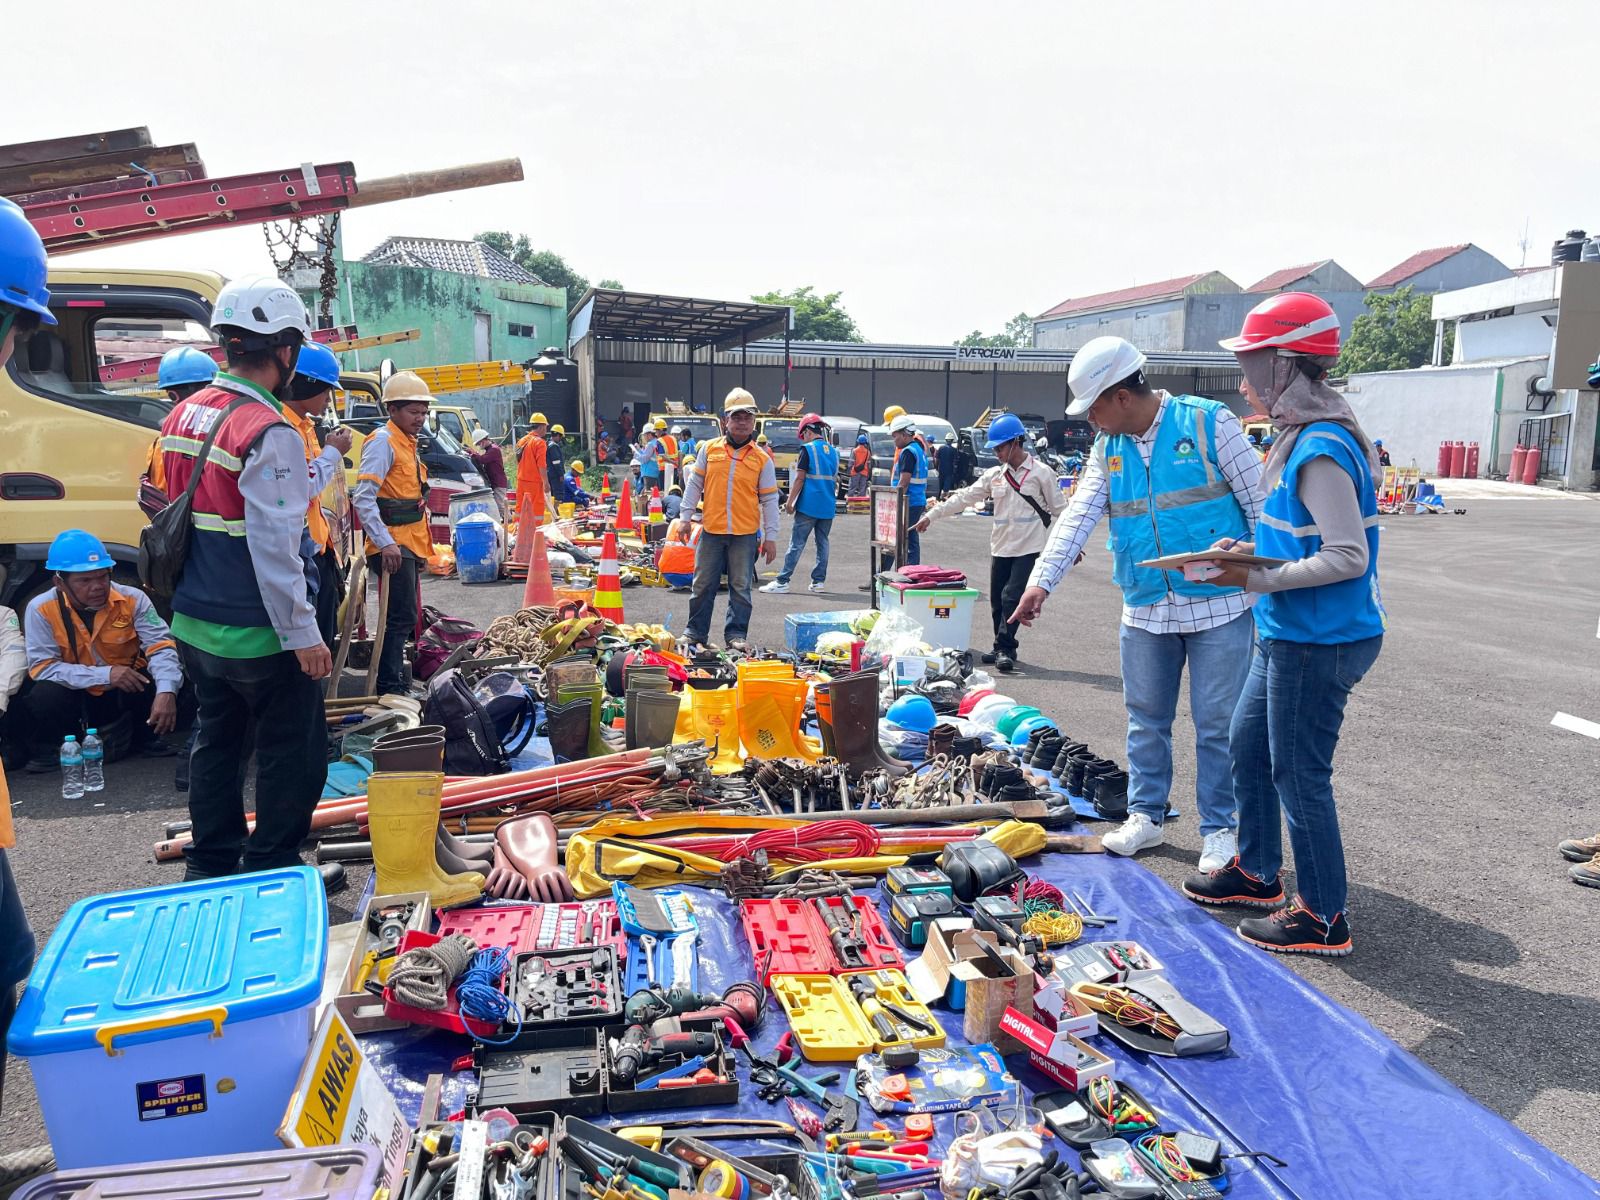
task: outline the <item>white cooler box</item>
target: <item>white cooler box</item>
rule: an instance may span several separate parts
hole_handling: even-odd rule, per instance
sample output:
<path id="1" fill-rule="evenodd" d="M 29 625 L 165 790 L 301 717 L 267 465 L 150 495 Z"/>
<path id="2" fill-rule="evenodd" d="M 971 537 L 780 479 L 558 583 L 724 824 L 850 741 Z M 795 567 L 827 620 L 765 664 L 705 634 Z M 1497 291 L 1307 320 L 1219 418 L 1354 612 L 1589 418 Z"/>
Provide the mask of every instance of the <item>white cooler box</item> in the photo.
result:
<path id="1" fill-rule="evenodd" d="M 327 902 L 316 870 L 302 866 L 94 897 L 75 903 L 58 926 L 30 976 L 8 1036 L 9 1053 L 29 1059 L 41 1110 L 59 1167 L 69 1169 L 272 1149 L 312 1035 L 327 946 Z"/>
<path id="2" fill-rule="evenodd" d="M 979 591 L 971 588 L 902 588 L 879 578 L 878 583 L 878 607 L 885 612 L 901 610 L 923 628 L 923 639 L 930 647 L 963 650 L 970 648 L 973 617 Z"/>

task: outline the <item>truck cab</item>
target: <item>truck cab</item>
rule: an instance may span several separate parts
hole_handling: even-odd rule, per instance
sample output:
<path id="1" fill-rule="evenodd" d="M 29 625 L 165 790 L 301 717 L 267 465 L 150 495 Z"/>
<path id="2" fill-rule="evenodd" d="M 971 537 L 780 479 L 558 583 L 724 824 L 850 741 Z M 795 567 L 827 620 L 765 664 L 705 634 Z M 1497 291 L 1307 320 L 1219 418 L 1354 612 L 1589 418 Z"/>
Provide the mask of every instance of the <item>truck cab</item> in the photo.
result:
<path id="1" fill-rule="evenodd" d="M 50 543 L 61 530 L 77 527 L 91 531 L 104 542 L 118 565 L 116 577 L 132 581 L 144 515 L 136 503 L 138 482 L 170 402 L 152 378 L 117 364 L 147 360 L 181 344 L 209 346 L 212 304 L 224 280 L 211 273 L 100 268 L 51 270 L 48 284 L 57 327 L 43 327 L 19 346 L 0 377 L 0 410 L 5 413 L 6 438 L 0 448 L 0 602 L 17 608 L 50 583 L 43 564 Z"/>

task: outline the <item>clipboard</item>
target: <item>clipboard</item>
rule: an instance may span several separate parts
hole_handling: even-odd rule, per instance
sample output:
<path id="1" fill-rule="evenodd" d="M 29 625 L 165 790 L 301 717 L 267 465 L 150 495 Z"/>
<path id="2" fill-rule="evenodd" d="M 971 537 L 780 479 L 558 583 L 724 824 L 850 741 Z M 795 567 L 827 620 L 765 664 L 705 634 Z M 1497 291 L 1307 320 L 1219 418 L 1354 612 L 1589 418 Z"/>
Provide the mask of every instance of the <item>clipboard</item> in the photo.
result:
<path id="1" fill-rule="evenodd" d="M 1181 570 L 1188 564 L 1196 562 L 1221 562 L 1242 564 L 1248 566 L 1276 567 L 1286 565 L 1290 560 L 1262 556 L 1231 550 L 1217 550 L 1213 549 L 1165 556 L 1136 563 L 1140 567 L 1167 570 Z"/>

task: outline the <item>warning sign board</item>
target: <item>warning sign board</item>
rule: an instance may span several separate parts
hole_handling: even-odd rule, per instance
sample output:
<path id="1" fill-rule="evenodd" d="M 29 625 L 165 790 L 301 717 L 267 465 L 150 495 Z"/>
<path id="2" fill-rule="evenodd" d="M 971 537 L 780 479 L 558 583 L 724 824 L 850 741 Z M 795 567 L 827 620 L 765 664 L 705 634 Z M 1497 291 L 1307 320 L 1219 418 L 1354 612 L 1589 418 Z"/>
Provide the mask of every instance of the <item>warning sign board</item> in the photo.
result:
<path id="1" fill-rule="evenodd" d="M 277 1136 L 289 1148 L 304 1148 L 349 1144 L 372 1144 L 381 1150 L 384 1162 L 380 1185 L 392 1188 L 399 1178 L 411 1130 L 375 1069 L 363 1058 L 357 1041 L 337 1011 L 330 1006 L 325 1011 Z"/>

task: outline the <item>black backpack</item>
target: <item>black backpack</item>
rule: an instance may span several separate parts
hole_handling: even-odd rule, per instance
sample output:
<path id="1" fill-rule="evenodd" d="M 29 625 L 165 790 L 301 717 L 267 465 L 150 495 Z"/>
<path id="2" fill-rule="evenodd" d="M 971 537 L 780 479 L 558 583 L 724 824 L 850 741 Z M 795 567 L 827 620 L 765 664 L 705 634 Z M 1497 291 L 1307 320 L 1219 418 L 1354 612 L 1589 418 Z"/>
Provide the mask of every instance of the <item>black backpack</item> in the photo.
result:
<path id="1" fill-rule="evenodd" d="M 509 769 L 509 759 L 502 745 L 494 722 L 468 683 L 455 668 L 437 672 L 429 682 L 423 710 L 422 723 L 442 726 L 445 731 L 444 773 L 448 775 L 480 776 L 504 773 Z"/>

